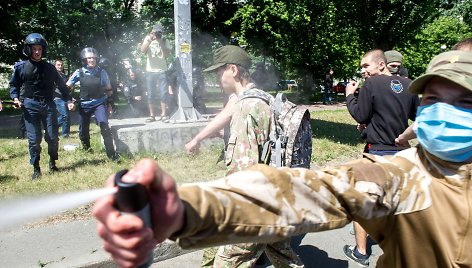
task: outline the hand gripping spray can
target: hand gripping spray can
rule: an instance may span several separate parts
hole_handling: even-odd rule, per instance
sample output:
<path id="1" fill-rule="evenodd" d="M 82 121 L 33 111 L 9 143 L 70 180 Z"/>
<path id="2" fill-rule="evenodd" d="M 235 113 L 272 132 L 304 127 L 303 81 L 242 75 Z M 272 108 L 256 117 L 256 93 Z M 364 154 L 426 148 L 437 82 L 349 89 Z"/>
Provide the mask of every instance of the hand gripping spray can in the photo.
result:
<path id="1" fill-rule="evenodd" d="M 152 221 L 150 211 L 149 199 L 148 194 L 145 187 L 138 183 L 131 183 L 122 181 L 122 176 L 128 172 L 128 170 L 121 170 L 115 174 L 114 182 L 118 189 L 115 195 L 115 201 L 114 205 L 117 210 L 124 214 L 127 213 L 133 214 L 137 216 L 143 220 L 145 227 L 152 227 Z M 148 267 L 152 264 L 153 260 L 153 252 L 151 251 L 147 262 L 139 267 L 142 268 Z"/>

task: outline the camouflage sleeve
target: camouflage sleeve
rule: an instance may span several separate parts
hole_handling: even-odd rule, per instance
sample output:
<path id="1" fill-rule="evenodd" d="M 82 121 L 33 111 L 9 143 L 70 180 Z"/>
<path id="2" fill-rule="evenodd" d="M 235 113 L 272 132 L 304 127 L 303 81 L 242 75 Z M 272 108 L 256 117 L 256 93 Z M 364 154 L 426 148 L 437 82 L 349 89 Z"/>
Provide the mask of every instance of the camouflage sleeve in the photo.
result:
<path id="1" fill-rule="evenodd" d="M 182 248 L 193 248 L 244 242 L 253 242 L 270 243 L 300 234 L 339 228 L 354 220 L 364 222 L 374 219 L 390 217 L 395 213 L 399 204 L 416 200 L 423 200 L 424 196 L 411 194 L 419 189 L 419 181 L 415 179 L 407 180 L 409 174 L 394 164 L 374 163 L 368 159 L 362 159 L 335 168 L 317 171 L 303 169 L 275 168 L 264 165 L 257 165 L 245 171 L 235 173 L 223 179 L 202 184 L 195 184 L 179 187 L 179 193 L 186 207 L 186 222 L 184 228 L 171 239 L 177 239 Z M 383 220 L 383 224 L 393 224 L 388 220 Z M 389 229 L 388 225 L 374 228 Z M 403 194 L 401 189 L 410 189 Z"/>
<path id="2" fill-rule="evenodd" d="M 243 170 L 252 165 L 259 163 L 261 150 L 263 143 L 267 140 L 268 136 L 270 119 L 269 110 L 269 106 L 261 100 L 256 98 L 249 98 L 243 100 L 236 105 L 231 125 L 231 135 L 229 139 L 226 155 L 227 174 Z"/>

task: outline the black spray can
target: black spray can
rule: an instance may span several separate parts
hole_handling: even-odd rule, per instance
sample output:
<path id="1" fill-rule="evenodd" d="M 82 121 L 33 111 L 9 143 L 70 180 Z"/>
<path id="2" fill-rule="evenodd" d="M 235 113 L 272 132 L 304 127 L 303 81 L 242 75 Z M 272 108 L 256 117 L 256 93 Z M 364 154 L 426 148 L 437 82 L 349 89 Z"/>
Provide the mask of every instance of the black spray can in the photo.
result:
<path id="1" fill-rule="evenodd" d="M 122 176 L 128 172 L 128 170 L 121 170 L 115 174 L 114 184 L 119 188 L 115 194 L 115 201 L 114 205 L 117 210 L 124 214 L 126 213 L 133 214 L 137 216 L 143 220 L 144 226 L 152 228 L 152 221 L 150 211 L 149 199 L 148 194 L 145 187 L 138 183 L 131 183 L 122 181 Z M 148 267 L 152 264 L 153 260 L 153 252 L 151 251 L 147 262 L 139 267 L 142 268 Z"/>

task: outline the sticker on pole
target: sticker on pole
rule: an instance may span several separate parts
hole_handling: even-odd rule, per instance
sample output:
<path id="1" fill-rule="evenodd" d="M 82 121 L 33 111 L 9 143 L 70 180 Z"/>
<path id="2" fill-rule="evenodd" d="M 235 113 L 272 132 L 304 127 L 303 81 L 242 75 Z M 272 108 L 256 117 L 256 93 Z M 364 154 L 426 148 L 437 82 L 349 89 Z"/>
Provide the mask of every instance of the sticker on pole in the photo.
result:
<path id="1" fill-rule="evenodd" d="M 180 47 L 180 52 L 183 53 L 190 53 L 191 49 L 191 47 L 189 43 L 185 43 L 185 42 L 181 44 Z"/>

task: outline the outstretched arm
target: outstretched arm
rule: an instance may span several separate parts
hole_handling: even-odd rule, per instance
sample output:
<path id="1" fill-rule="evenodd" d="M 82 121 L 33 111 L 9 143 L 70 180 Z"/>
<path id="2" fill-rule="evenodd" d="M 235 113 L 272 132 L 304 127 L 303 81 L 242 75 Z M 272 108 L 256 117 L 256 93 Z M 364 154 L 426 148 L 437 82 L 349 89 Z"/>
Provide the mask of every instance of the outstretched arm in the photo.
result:
<path id="1" fill-rule="evenodd" d="M 191 153 L 197 151 L 202 141 L 210 137 L 225 127 L 225 125 L 229 124 L 231 120 L 234 106 L 237 101 L 237 97 L 235 95 L 230 98 L 225 106 L 221 112 L 201 131 L 189 142 L 185 145 L 185 149 L 187 153 Z"/>
<path id="2" fill-rule="evenodd" d="M 416 138 L 416 134 L 413 130 L 413 128 L 414 124 L 411 124 L 408 128 L 395 139 L 395 143 L 397 146 L 410 147 L 409 140 Z"/>
<path id="3" fill-rule="evenodd" d="M 175 181 L 152 160 L 140 160 L 121 180 L 131 182 L 137 182 L 147 187 L 150 199 L 151 211 L 154 229 L 145 228 L 141 219 L 132 215 L 122 215 L 113 207 L 114 197 L 110 196 L 98 200 L 94 206 L 93 213 L 98 220 L 98 233 L 104 241 L 104 247 L 119 265 L 125 267 L 133 267 L 145 262 L 154 246 L 168 238 L 175 239 L 184 249 L 245 242 L 271 243 L 304 233 L 340 228 L 352 220 L 359 222 L 371 233 L 382 229 L 375 219 L 390 216 L 399 206 L 398 202 L 404 200 L 415 201 L 409 197 L 417 196 L 419 201 L 427 203 L 420 192 L 416 194 L 422 183 L 412 179 L 404 183 L 402 177 L 388 174 L 408 174 L 408 171 L 401 170 L 395 165 L 384 165 L 373 162 L 369 159 L 358 160 L 337 168 L 324 171 L 314 171 L 303 169 L 275 168 L 264 165 L 257 165 L 245 171 L 235 173 L 223 179 L 209 182 L 182 186 L 177 190 Z M 410 191 L 399 192 L 400 187 L 407 187 Z M 112 187 L 112 176 L 108 181 L 108 186 Z M 382 224 L 392 222 L 385 219 Z"/>

